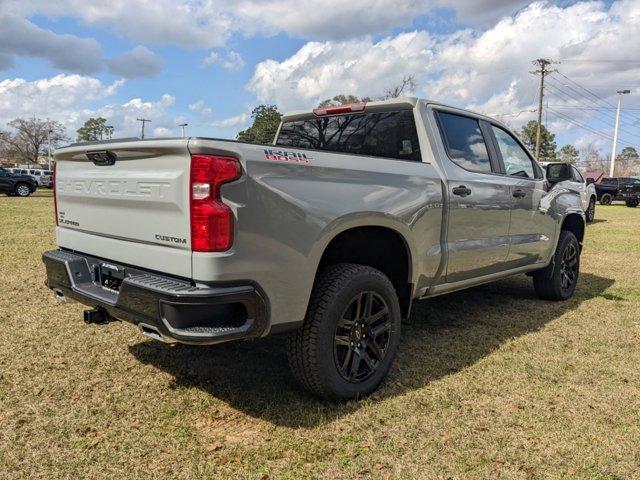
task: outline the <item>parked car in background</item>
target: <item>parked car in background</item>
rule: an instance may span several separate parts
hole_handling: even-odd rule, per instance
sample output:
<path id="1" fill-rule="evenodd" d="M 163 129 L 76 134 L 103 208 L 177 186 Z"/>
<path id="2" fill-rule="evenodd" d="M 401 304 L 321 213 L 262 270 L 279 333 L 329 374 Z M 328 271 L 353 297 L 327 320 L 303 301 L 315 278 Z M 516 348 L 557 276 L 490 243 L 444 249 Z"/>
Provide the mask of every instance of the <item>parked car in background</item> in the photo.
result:
<path id="1" fill-rule="evenodd" d="M 596 187 L 592 182 L 587 182 L 580 172 L 573 166 L 570 166 L 571 174 L 571 178 L 561 183 L 561 186 L 577 191 L 580 195 L 582 207 L 585 214 L 585 218 L 588 223 L 594 222 L 597 195 L 596 191 Z M 549 165 L 559 164 L 564 165 L 562 162 L 543 162 L 541 163 L 545 168 Z"/>
<path id="2" fill-rule="evenodd" d="M 25 175 L 30 176 L 34 180 L 38 186 L 51 187 L 52 185 L 52 172 L 50 171 L 39 169 L 34 169 L 14 168 L 9 170 L 14 174 Z"/>
<path id="3" fill-rule="evenodd" d="M 27 197 L 37 190 L 37 183 L 31 176 L 13 173 L 2 167 L 0 167 L 0 194 L 5 194 L 11 196 Z"/>
<path id="4" fill-rule="evenodd" d="M 640 203 L 640 182 L 636 183 L 630 184 L 621 188 L 621 196 L 627 207 L 633 208 L 637 207 Z"/>
<path id="5" fill-rule="evenodd" d="M 640 185 L 640 179 L 632 177 L 608 177 L 602 179 L 600 183 L 596 184 L 596 191 L 597 197 L 601 204 L 602 205 L 608 205 L 617 200 L 623 200 L 622 191 L 625 187 L 635 185 Z"/>
<path id="6" fill-rule="evenodd" d="M 147 139 L 75 144 L 55 151 L 56 238 L 59 249 L 44 252 L 48 285 L 59 299 L 70 298 L 91 307 L 83 315 L 86 323 L 106 323 L 117 318 L 133 323 L 149 338 L 172 343 L 211 344 L 288 332 L 287 352 L 295 378 L 308 390 L 328 400 L 356 398 L 373 392 L 388 374 L 400 340 L 401 319 L 410 316 L 412 300 L 432 297 L 527 272 L 539 297 L 549 300 L 568 300 L 576 289 L 585 226 L 584 211 L 578 189 L 561 185 L 574 179 L 569 164 L 553 164 L 544 171 L 512 131 L 492 118 L 412 97 L 296 112 L 284 115 L 274 143 L 262 145 L 208 138 Z"/>

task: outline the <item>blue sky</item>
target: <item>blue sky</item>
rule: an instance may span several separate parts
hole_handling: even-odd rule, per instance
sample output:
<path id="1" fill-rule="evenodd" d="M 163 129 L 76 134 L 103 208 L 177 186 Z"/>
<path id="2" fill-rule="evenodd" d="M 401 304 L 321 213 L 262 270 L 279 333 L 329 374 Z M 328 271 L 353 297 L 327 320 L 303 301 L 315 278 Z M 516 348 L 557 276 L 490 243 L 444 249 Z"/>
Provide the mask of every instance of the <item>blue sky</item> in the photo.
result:
<path id="1" fill-rule="evenodd" d="M 377 97 L 408 74 L 416 79 L 415 95 L 470 108 L 495 116 L 516 128 L 535 117 L 538 78 L 529 73 L 534 58 L 547 57 L 559 61 L 548 87 L 548 125 L 558 136 L 558 145 L 571 142 L 583 150 L 590 146 L 606 151 L 611 142 L 615 90 L 622 88 L 640 89 L 640 1 L 596 2 L 527 2 L 503 0 L 363 0 L 318 2 L 307 0 L 157 0 L 153 3 L 142 0 L 99 2 L 73 0 L 0 0 L 0 125 L 18 116 L 50 117 L 63 122 L 71 137 L 88 116 L 106 116 L 115 127 L 117 137 L 137 134 L 137 116 L 151 118 L 150 134 L 160 136 L 179 134 L 178 123 L 188 122 L 191 135 L 232 137 L 250 123 L 250 109 L 260 103 L 274 103 L 284 110 L 313 107 L 319 100 L 343 93 Z M 621 147 L 640 144 L 640 95 L 627 95 L 622 120 Z"/>

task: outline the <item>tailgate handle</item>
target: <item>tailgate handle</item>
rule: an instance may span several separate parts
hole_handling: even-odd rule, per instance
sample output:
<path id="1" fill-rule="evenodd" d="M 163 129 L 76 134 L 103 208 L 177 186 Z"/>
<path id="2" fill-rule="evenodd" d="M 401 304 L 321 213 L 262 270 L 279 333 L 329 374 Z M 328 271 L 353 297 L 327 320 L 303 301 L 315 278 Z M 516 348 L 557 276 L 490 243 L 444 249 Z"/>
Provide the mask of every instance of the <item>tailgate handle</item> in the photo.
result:
<path id="1" fill-rule="evenodd" d="M 106 151 L 94 151 L 86 153 L 87 158 L 91 161 L 97 166 L 110 166 L 114 165 L 117 159 L 117 155 L 113 152 L 104 150 Z"/>

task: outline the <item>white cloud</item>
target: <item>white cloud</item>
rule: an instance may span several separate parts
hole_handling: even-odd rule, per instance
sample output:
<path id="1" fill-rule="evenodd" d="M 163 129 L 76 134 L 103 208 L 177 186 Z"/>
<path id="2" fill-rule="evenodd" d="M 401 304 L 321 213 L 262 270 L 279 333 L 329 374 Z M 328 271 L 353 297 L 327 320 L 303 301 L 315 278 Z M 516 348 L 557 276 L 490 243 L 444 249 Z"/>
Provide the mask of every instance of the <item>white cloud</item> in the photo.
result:
<path id="1" fill-rule="evenodd" d="M 103 84 L 100 80 L 90 77 L 79 75 L 66 75 L 62 74 L 54 77 L 31 81 L 20 78 L 8 79 L 0 82 L 0 124 L 4 124 L 17 117 L 29 117 L 33 116 L 58 120 L 69 126 L 73 126 L 79 116 L 78 108 L 82 105 L 87 105 L 115 94 L 123 84 L 123 79 L 108 85 Z"/>
<path id="2" fill-rule="evenodd" d="M 220 55 L 217 51 L 212 51 L 204 58 L 203 63 L 208 66 L 210 66 L 217 63 L 225 69 L 231 72 L 236 72 L 240 70 L 245 66 L 245 62 L 241 55 L 234 51 L 228 51 L 225 56 Z"/>
<path id="3" fill-rule="evenodd" d="M 175 97 L 169 94 L 164 94 L 159 100 L 155 101 L 144 100 L 140 98 L 134 98 L 122 104 L 116 104 L 106 105 L 94 110 L 84 112 L 86 116 L 101 116 L 107 119 L 110 124 L 114 125 L 116 137 L 138 136 L 140 133 L 140 122 L 137 121 L 138 118 L 145 118 L 151 120 L 151 123 L 146 125 L 146 129 L 151 129 L 152 133 L 161 132 L 162 136 L 175 133 L 177 129 L 177 123 L 171 115 L 169 110 L 175 105 Z"/>
<path id="4" fill-rule="evenodd" d="M 197 112 L 198 113 L 205 116 L 208 116 L 212 114 L 212 110 L 208 105 L 207 107 L 206 103 L 201 99 L 197 101 L 188 105 L 188 109 L 193 112 Z"/>
<path id="5" fill-rule="evenodd" d="M 52 17 L 74 17 L 88 25 L 105 28 L 141 44 L 154 45 L 172 44 L 190 48 L 207 48 L 224 46 L 233 33 L 274 35 L 282 33 L 301 38 L 321 40 L 354 38 L 365 35 L 391 32 L 393 28 L 410 26 L 416 16 L 429 15 L 435 6 L 451 6 L 465 22 L 472 24 L 485 23 L 502 15 L 509 15 L 525 3 L 521 0 L 389 0 L 325 0 L 320 8 L 316 0 L 194 0 L 113 0 L 106 2 L 79 0 L 22 0 L 18 2 L 4 2 L 1 10 L 24 16 L 40 14 Z"/>
<path id="6" fill-rule="evenodd" d="M 268 60 L 257 65 L 248 89 L 255 93 L 260 101 L 274 101 L 280 107 L 286 109 L 314 105 L 324 98 L 328 98 L 340 93 L 353 93 L 363 96 L 380 94 L 392 84 L 400 82 L 403 76 L 410 73 L 422 78 L 428 73 L 428 69 L 436 42 L 427 32 L 417 31 L 386 38 L 376 42 L 369 39 L 334 42 L 309 42 L 291 57 L 281 62 Z"/>
<path id="7" fill-rule="evenodd" d="M 143 46 L 138 46 L 130 51 L 108 62 L 110 72 L 114 74 L 125 78 L 148 77 L 154 77 L 161 71 L 161 60 L 154 52 Z"/>
<path id="8" fill-rule="evenodd" d="M 246 126 L 247 122 L 249 118 L 249 115 L 245 113 L 238 115 L 234 116 L 224 119 L 211 122 L 211 126 L 221 128 L 225 128 L 242 127 Z"/>
<path id="9" fill-rule="evenodd" d="M 309 42 L 293 55 L 281 61 L 269 60 L 259 63 L 248 86 L 261 102 L 274 102 L 283 110 L 315 106 L 319 100 L 341 93 L 374 96 L 381 95 L 385 88 L 397 84 L 404 75 L 414 74 L 417 84 L 416 95 L 462 106 L 469 106 L 486 113 L 514 115 L 502 118 L 517 126 L 535 116 L 529 110 L 536 108 L 537 78 L 528 72 L 533 69 L 532 60 L 539 57 L 549 57 L 563 61 L 557 68 L 570 78 L 588 85 L 598 82 L 603 87 L 594 89 L 597 95 L 610 99 L 613 93 L 610 85 L 637 83 L 640 65 L 624 63 L 630 52 L 640 51 L 640 1 L 622 0 L 608 8 L 601 2 L 578 3 L 565 8 L 543 2 L 533 3 L 513 17 L 505 18 L 483 33 L 468 29 L 437 37 L 423 31 L 404 33 L 376 40 L 369 38 L 342 41 Z M 550 87 L 548 91 L 550 101 L 561 102 Z"/>
<path id="10" fill-rule="evenodd" d="M 107 85 L 95 78 L 78 75 L 65 75 L 61 74 L 51 78 L 29 81 L 19 78 L 3 80 L 0 84 L 0 125 L 2 126 L 17 117 L 31 117 L 48 118 L 59 121 L 67 128 L 67 132 L 71 137 L 75 137 L 75 132 L 88 118 L 101 116 L 107 119 L 109 124 L 115 126 L 115 136 L 120 137 L 135 136 L 139 135 L 140 125 L 136 118 L 147 118 L 153 121 L 147 125 L 147 132 L 164 136 L 177 134 L 178 130 L 177 124 L 183 122 L 182 117 L 174 118 L 171 112 L 175 104 L 175 97 L 169 94 L 164 94 L 157 100 L 146 100 L 135 98 L 122 103 L 112 103 L 97 107 L 92 106 L 96 102 L 103 101 L 117 93 L 125 80 L 119 80 Z"/>
<path id="11" fill-rule="evenodd" d="M 160 60 L 158 56 L 146 47 L 139 46 L 120 56 L 112 59 L 104 58 L 100 44 L 94 38 L 81 38 L 74 35 L 64 34 L 58 34 L 46 29 L 40 28 L 28 20 L 16 15 L 0 13 L 0 70 L 14 67 L 16 55 L 42 59 L 48 62 L 54 68 L 68 72 L 84 74 L 92 74 L 107 69 L 115 75 L 127 78 L 155 76 L 160 70 Z"/>
<path id="12" fill-rule="evenodd" d="M 103 58 L 101 48 L 98 42 L 93 39 L 80 38 L 73 35 L 59 35 L 35 25 L 27 20 L 15 15 L 5 14 L 0 14 L 0 51 L 6 58 L 10 59 L 15 55 L 46 59 L 53 67 L 67 71 L 86 74 L 97 72 L 103 68 Z"/>

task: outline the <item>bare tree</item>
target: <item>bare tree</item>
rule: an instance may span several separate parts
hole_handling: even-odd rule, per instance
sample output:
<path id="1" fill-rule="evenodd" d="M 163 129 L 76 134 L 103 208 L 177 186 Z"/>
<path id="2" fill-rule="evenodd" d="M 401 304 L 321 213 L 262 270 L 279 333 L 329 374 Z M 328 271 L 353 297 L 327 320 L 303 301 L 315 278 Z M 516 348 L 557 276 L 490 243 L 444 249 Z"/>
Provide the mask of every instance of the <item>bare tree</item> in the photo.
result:
<path id="1" fill-rule="evenodd" d="M 608 171 L 608 160 L 606 157 L 602 156 L 600 152 L 593 143 L 587 144 L 587 146 L 580 150 L 580 162 L 585 165 L 587 170 L 592 171 Z"/>
<path id="2" fill-rule="evenodd" d="M 38 163 L 38 157 L 46 153 L 49 147 L 54 148 L 60 144 L 69 140 L 64 127 L 60 122 L 48 120 L 43 120 L 35 117 L 30 119 L 17 118 L 7 124 L 10 128 L 10 130 L 0 132 L 0 149 L 6 157 L 10 158 L 19 163 L 24 163 L 29 165 Z"/>
<path id="3" fill-rule="evenodd" d="M 364 97 L 360 98 L 354 95 L 348 94 L 339 94 L 330 99 L 326 99 L 322 101 L 318 104 L 318 108 L 322 108 L 350 104 L 363 103 L 370 102 L 372 98 Z"/>
<path id="4" fill-rule="evenodd" d="M 415 80 L 415 76 L 411 74 L 404 77 L 399 85 L 386 89 L 384 94 L 381 98 L 381 100 L 385 100 L 393 98 L 397 98 L 405 95 L 405 93 L 409 93 L 415 90 L 416 86 Z"/>

